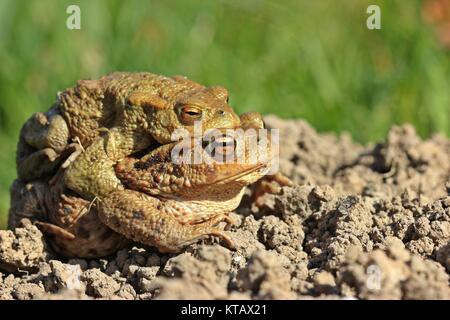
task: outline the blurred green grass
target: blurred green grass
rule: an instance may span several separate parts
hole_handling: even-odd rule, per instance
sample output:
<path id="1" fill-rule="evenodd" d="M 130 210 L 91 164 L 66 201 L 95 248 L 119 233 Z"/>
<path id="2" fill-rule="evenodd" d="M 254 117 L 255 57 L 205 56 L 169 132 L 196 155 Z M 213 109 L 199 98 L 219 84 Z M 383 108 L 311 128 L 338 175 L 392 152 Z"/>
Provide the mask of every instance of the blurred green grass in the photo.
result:
<path id="1" fill-rule="evenodd" d="M 204 84 L 222 84 L 231 92 L 231 104 L 240 112 L 255 110 L 265 113 L 275 113 L 283 117 L 299 117 L 307 119 L 319 130 L 350 131 L 355 139 L 364 142 L 382 139 L 393 123 L 412 122 L 423 137 L 437 131 L 450 134 L 449 54 L 437 41 L 432 29 L 423 22 L 421 15 L 421 1 L 388 0 L 384 1 L 347 0 L 299 1 L 295 0 L 275 1 L 249 0 L 195 1 L 114 1 L 0 0 L 0 227 L 4 227 L 9 203 L 9 187 L 15 176 L 15 149 L 21 124 L 34 112 L 47 110 L 54 101 L 57 91 L 73 85 L 79 78 L 94 78 L 112 71 L 150 71 L 167 75 L 182 74 Z M 380 4 L 382 11 L 382 30 L 370 31 L 365 26 L 368 4 Z M 82 30 L 67 30 L 66 25 L 66 9 L 71 3 L 81 6 Z"/>

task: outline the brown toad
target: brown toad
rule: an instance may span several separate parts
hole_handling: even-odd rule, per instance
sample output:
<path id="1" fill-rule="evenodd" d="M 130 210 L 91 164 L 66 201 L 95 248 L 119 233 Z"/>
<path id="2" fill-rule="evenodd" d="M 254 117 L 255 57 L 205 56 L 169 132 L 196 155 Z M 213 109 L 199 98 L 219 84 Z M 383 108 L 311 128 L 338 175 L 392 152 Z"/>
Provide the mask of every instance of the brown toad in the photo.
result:
<path id="1" fill-rule="evenodd" d="M 68 89 L 59 94 L 56 104 L 46 113 L 36 113 L 26 122 L 21 131 L 17 155 L 17 168 L 19 178 L 23 181 L 29 181 L 52 175 L 65 159 L 62 167 L 67 167 L 64 180 L 68 187 L 86 199 L 91 199 L 105 195 L 111 191 L 122 188 L 121 182 L 115 176 L 113 166 L 120 160 L 127 156 L 150 147 L 171 142 L 171 133 L 180 127 L 192 132 L 195 121 L 200 121 L 204 131 L 210 128 L 232 128 L 240 126 L 240 119 L 228 104 L 228 91 L 222 87 L 206 87 L 180 76 L 170 78 L 149 73 L 114 73 L 96 80 L 80 80 L 76 87 Z"/>
<path id="2" fill-rule="evenodd" d="M 210 235 L 219 237 L 229 248 L 234 246 L 228 234 L 217 225 L 221 222 L 231 223 L 228 214 L 238 206 L 246 186 L 258 180 L 268 171 L 273 158 L 271 137 L 254 151 L 246 139 L 243 143 L 239 161 L 226 162 L 217 158 L 217 154 L 223 157 L 236 154 L 236 139 L 224 134 L 221 141 L 224 145 L 216 146 L 213 153 L 203 152 L 209 148 L 210 144 L 201 146 L 203 159 L 198 163 L 174 161 L 173 149 L 185 146 L 182 153 L 184 159 L 191 159 L 195 149 L 190 148 L 194 139 L 164 145 L 141 157 L 126 157 L 115 166 L 115 173 L 126 189 L 122 190 L 118 189 L 93 202 L 81 198 L 65 187 L 61 173 L 51 184 L 40 182 L 28 185 L 28 192 L 16 193 L 23 196 L 13 201 L 16 205 L 12 212 L 28 212 L 28 216 L 38 220 L 37 224 L 45 231 L 53 235 L 50 241 L 58 252 L 66 256 L 95 257 L 110 254 L 127 243 L 126 238 L 145 244 L 157 247 L 161 252 L 177 252 L 187 245 Z M 255 151 L 258 156 L 254 159 Z"/>
<path id="3" fill-rule="evenodd" d="M 216 229 L 210 229 L 224 217 L 210 215 L 237 206 L 241 196 L 236 193 L 224 207 L 220 196 L 222 191 L 229 192 L 228 185 L 217 184 L 214 188 L 210 186 L 202 192 L 203 199 L 194 201 L 192 197 L 205 187 L 191 182 L 183 188 L 188 193 L 178 194 L 173 191 L 173 199 L 163 208 L 170 208 L 169 212 L 161 209 L 159 201 L 166 203 L 167 194 L 160 197 L 151 193 L 157 190 L 162 193 L 165 187 L 156 183 L 151 190 L 142 190 L 137 178 L 131 179 L 134 170 L 125 170 L 124 164 L 131 161 L 127 156 L 134 155 L 136 160 L 144 152 L 150 152 L 150 159 L 156 154 L 167 157 L 173 143 L 151 152 L 155 147 L 171 142 L 171 135 L 176 129 L 183 128 L 192 134 L 194 122 L 201 120 L 201 129 L 246 127 L 263 128 L 262 118 L 258 113 L 244 114 L 239 118 L 227 104 L 228 94 L 223 87 L 206 88 L 182 77 L 168 78 L 147 73 L 115 73 L 97 80 L 81 80 L 76 87 L 61 93 L 57 102 L 48 113 L 37 113 L 23 126 L 18 147 L 17 164 L 19 178 L 12 187 L 9 227 L 14 229 L 22 217 L 32 218 L 45 231 L 54 236 L 53 242 L 60 252 L 68 256 L 94 257 L 111 253 L 126 242 L 122 235 L 114 232 L 99 220 L 99 215 L 105 223 L 129 238 L 169 251 L 179 250 L 182 246 L 181 235 L 190 236 L 184 243 L 214 232 L 230 243 L 229 239 Z M 197 171 L 201 173 L 203 168 L 210 168 L 196 177 L 209 177 L 244 170 L 242 166 L 228 165 L 217 167 L 197 167 Z M 127 216 L 133 207 L 146 206 L 142 212 L 150 216 L 139 223 Z M 168 242 L 166 234 L 170 230 L 174 230 L 178 227 L 185 231 Z M 148 225 L 150 220 L 162 217 L 168 222 L 161 225 Z M 170 168 L 170 164 L 165 161 L 159 164 L 159 171 Z M 182 207 L 184 215 L 177 215 L 173 206 Z M 237 184 L 228 184 L 242 191 L 241 181 Z M 193 177 L 189 170 L 185 175 L 186 181 Z M 145 206 L 140 200 L 148 196 Z M 254 175 L 239 172 L 249 178 Z M 164 179 L 177 181 L 173 176 Z M 196 213 L 194 207 L 203 212 Z M 150 171 L 152 166 L 144 165 Z M 120 209 L 114 206 L 121 203 Z M 155 176 L 154 171 L 148 178 Z M 158 234 L 164 237 L 158 240 Z M 126 171 L 128 176 L 122 176 Z"/>

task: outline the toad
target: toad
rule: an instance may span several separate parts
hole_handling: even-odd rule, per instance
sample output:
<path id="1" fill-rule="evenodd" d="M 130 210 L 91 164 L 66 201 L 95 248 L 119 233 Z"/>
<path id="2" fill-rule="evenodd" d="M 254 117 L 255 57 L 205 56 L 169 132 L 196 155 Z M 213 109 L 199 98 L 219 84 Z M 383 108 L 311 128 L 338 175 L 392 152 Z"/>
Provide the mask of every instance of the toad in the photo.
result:
<path id="1" fill-rule="evenodd" d="M 218 237 L 228 248 L 233 248 L 233 242 L 229 234 L 220 227 L 224 221 L 226 228 L 234 223 L 227 215 L 238 206 L 247 186 L 264 176 L 269 171 L 273 157 L 271 136 L 263 143 L 258 144 L 257 149 L 245 139 L 238 144 L 235 137 L 223 132 L 212 149 L 210 144 L 200 144 L 200 149 L 192 148 L 195 138 L 163 145 L 141 157 L 127 157 L 114 166 L 114 171 L 124 188 L 115 190 L 93 202 L 82 198 L 66 187 L 61 173 L 51 184 L 40 182 L 28 185 L 28 192 L 21 193 L 22 198 L 13 200 L 16 205 L 11 211 L 23 215 L 26 211 L 28 217 L 37 220 L 36 224 L 46 233 L 52 236 L 49 239 L 56 251 L 65 256 L 90 258 L 108 255 L 127 244 L 127 239 L 155 247 L 162 252 L 178 252 L 191 243 L 210 236 Z M 198 162 L 191 162 L 194 152 L 201 151 L 202 159 Z M 179 150 L 184 160 L 180 161 L 175 150 Z M 234 160 L 229 162 L 229 154 Z"/>
<path id="2" fill-rule="evenodd" d="M 171 135 L 176 129 L 183 128 L 193 133 L 194 123 L 199 120 L 204 131 L 210 128 L 234 128 L 240 126 L 240 120 L 228 103 L 228 91 L 220 86 L 206 87 L 180 76 L 166 77 L 149 73 L 126 73 L 122 72 L 108 75 L 97 80 L 79 80 L 77 86 L 66 90 L 59 94 L 56 104 L 46 113 L 36 113 L 26 122 L 21 131 L 17 155 L 17 168 L 19 178 L 23 181 L 30 181 L 53 175 L 61 164 L 66 169 L 64 180 L 66 186 L 86 199 L 104 196 L 113 190 L 124 188 L 115 175 L 113 167 L 117 162 L 127 156 L 150 147 L 171 142 Z"/>

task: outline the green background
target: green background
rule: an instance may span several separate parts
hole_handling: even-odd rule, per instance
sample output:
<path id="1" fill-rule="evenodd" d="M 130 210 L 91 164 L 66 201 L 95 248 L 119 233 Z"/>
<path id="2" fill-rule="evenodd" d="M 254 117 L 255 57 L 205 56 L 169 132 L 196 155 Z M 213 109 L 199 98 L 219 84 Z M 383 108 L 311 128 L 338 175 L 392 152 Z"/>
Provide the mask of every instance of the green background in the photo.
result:
<path id="1" fill-rule="evenodd" d="M 20 127 L 33 112 L 46 110 L 53 104 L 57 91 L 73 85 L 79 78 L 94 78 L 112 71 L 149 71 L 166 75 L 182 74 L 204 84 L 222 84 L 230 90 L 230 103 L 239 112 L 255 110 L 265 113 L 275 113 L 283 117 L 305 118 L 319 130 L 350 131 L 355 139 L 364 142 L 382 140 L 392 123 L 412 122 L 423 137 L 437 131 L 450 134 L 449 53 L 438 41 L 433 28 L 425 23 L 421 13 L 422 1 L 408 0 L 367 1 L 361 0 L 294 1 L 271 1 L 251 0 L 207 1 L 122 1 L 0 0 L 0 226 L 4 227 L 9 203 L 9 187 L 15 176 L 15 149 Z M 66 25 L 66 9 L 71 3 L 81 6 L 81 30 L 67 30 Z M 366 25 L 368 4 L 380 4 L 382 30 L 367 30 Z"/>

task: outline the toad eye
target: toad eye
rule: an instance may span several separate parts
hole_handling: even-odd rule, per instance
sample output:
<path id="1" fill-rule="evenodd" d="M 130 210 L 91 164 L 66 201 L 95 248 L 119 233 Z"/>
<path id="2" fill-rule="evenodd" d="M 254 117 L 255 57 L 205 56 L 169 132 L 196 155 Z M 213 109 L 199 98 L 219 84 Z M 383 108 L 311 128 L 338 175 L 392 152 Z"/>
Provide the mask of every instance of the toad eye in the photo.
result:
<path id="1" fill-rule="evenodd" d="M 186 125 L 193 125 L 195 121 L 197 121 L 201 120 L 202 116 L 202 111 L 198 108 L 190 106 L 184 106 L 180 108 L 180 112 L 179 113 L 181 122 Z"/>

